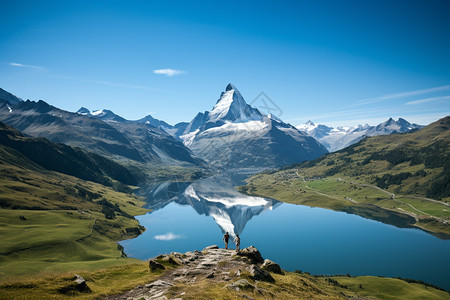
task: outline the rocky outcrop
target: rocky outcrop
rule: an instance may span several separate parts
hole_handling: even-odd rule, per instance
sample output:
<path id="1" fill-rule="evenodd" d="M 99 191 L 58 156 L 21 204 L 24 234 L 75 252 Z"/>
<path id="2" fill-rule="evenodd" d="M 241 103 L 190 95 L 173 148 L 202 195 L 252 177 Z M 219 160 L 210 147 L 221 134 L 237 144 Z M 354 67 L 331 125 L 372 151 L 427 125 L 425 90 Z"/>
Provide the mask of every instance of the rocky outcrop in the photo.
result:
<path id="1" fill-rule="evenodd" d="M 261 267 L 261 269 L 278 274 L 283 274 L 281 267 L 276 263 L 268 259 L 265 259 L 263 264 Z"/>
<path id="2" fill-rule="evenodd" d="M 149 268 L 152 272 L 160 269 L 161 270 L 162 270 L 166 268 L 161 264 L 153 260 L 150 260 L 149 263 Z"/>
<path id="3" fill-rule="evenodd" d="M 252 264 L 254 264 L 263 263 L 264 261 L 260 253 L 254 246 L 250 246 L 250 247 L 245 248 L 238 252 L 237 255 L 242 256 L 249 258 Z"/>
<path id="4" fill-rule="evenodd" d="M 171 288 L 178 285 L 183 286 L 206 280 L 211 283 L 225 283 L 224 287 L 232 290 L 241 291 L 257 290 L 262 296 L 266 292 L 258 287 L 258 281 L 273 283 L 276 281 L 269 272 L 277 268 L 267 266 L 280 266 L 272 262 L 265 264 L 269 269 L 262 269 L 264 260 L 258 250 L 253 246 L 245 248 L 238 252 L 230 249 L 220 249 L 216 244 L 203 249 L 201 252 L 197 250 L 184 253 L 179 253 L 173 252 L 168 255 L 161 255 L 153 259 L 149 260 L 149 267 L 152 272 L 160 269 L 164 271 L 156 281 L 135 288 L 121 295 L 110 296 L 106 299 L 167 299 L 166 295 Z M 180 295 L 172 298 L 184 298 Z"/>
<path id="5" fill-rule="evenodd" d="M 262 269 L 255 265 L 251 265 L 248 269 L 250 273 L 250 274 L 254 280 L 270 282 L 275 282 L 274 278 L 266 271 Z"/>

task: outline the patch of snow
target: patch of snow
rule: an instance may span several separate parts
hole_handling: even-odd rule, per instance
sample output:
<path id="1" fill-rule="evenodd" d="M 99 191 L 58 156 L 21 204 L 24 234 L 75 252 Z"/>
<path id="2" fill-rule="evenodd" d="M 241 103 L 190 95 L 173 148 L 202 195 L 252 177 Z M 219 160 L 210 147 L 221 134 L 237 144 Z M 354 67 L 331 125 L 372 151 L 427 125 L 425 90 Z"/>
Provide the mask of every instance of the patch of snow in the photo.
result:
<path id="1" fill-rule="evenodd" d="M 234 90 L 230 90 L 225 92 L 224 92 L 219 100 L 213 108 L 211 112 L 209 114 L 209 118 L 212 122 L 213 121 L 223 118 L 228 112 L 233 101 L 233 98 Z"/>
<path id="2" fill-rule="evenodd" d="M 210 212 L 210 216 L 212 216 L 216 223 L 221 227 L 223 231 L 227 232 L 233 236 L 235 236 L 235 228 L 229 215 L 225 213 L 221 212 L 221 210 L 217 211 L 219 212 Z"/>
<path id="3" fill-rule="evenodd" d="M 200 201 L 202 200 L 200 199 L 192 185 L 189 185 L 186 189 L 184 193 L 188 196 L 195 199 L 195 200 Z"/>
<path id="4" fill-rule="evenodd" d="M 227 132 L 246 131 L 250 132 L 254 131 L 258 131 L 266 129 L 270 124 L 266 122 L 262 121 L 250 121 L 246 122 L 226 122 L 224 125 L 207 129 L 204 133 L 208 132 L 208 133 L 220 131 L 223 132 Z"/>
<path id="5" fill-rule="evenodd" d="M 267 117 L 278 122 L 283 123 L 283 121 L 274 115 L 273 114 L 269 114 Z"/>
<path id="6" fill-rule="evenodd" d="M 204 195 L 204 196 L 201 197 L 210 202 L 214 202 L 223 204 L 227 207 L 231 207 L 239 205 L 251 207 L 262 206 L 269 204 L 269 202 L 263 198 L 259 197 L 245 196 L 247 197 L 222 197 L 218 198 L 210 197 Z"/>
<path id="7" fill-rule="evenodd" d="M 104 114 L 104 110 L 96 110 L 91 113 L 91 114 L 95 116 L 97 116 L 103 114 Z"/>
<path id="8" fill-rule="evenodd" d="M 193 142 L 196 136 L 196 135 L 200 130 L 201 129 L 196 129 L 195 131 L 188 133 L 184 135 L 180 136 L 180 138 L 185 146 L 190 146 Z"/>

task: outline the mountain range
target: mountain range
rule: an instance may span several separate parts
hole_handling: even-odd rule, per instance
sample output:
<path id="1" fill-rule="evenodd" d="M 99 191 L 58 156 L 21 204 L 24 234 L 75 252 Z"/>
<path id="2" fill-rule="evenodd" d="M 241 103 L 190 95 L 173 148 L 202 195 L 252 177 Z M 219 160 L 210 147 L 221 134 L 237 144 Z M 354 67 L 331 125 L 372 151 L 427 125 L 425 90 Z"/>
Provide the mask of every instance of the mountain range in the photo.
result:
<path id="1" fill-rule="evenodd" d="M 115 160 L 122 163 L 138 166 L 143 170 L 155 167 L 177 166 L 195 168 L 202 168 L 206 166 L 205 162 L 193 155 L 191 151 L 180 142 L 164 131 L 151 125 L 136 121 L 128 121 L 108 110 L 104 110 L 92 113 L 84 108 L 77 113 L 69 112 L 52 106 L 41 100 L 37 102 L 28 100 L 23 101 L 2 90 L 7 97 L 0 98 L 0 120 L 29 136 L 46 138 L 51 141 L 85 149 Z"/>
<path id="2" fill-rule="evenodd" d="M 402 133 L 423 128 L 425 126 L 410 123 L 404 119 L 400 118 L 396 121 L 390 117 L 388 120 L 375 126 L 371 126 L 367 124 L 363 125 L 358 125 L 357 127 L 341 126 L 335 128 L 320 124 L 316 124 L 311 121 L 305 123 L 297 126 L 298 129 L 317 139 L 330 152 L 334 152 L 356 143 L 366 136 L 388 135 L 391 134 Z"/>
<path id="3" fill-rule="evenodd" d="M 396 121 L 391 119 L 376 126 L 340 127 L 334 128 L 310 122 L 295 127 L 270 114 L 266 115 L 247 103 L 237 88 L 230 83 L 221 94 L 211 111 L 200 112 L 189 122 L 181 122 L 173 126 L 150 115 L 135 121 L 128 120 L 107 109 L 91 111 L 83 106 L 75 113 L 66 111 L 53 106 L 41 100 L 37 101 L 23 100 L 0 88 L 0 120 L 26 134 L 35 137 L 45 137 L 51 141 L 85 149 L 126 164 L 130 164 L 145 169 L 149 166 L 154 167 L 178 166 L 192 168 L 204 168 L 208 166 L 213 168 L 254 172 L 254 171 L 287 165 L 317 158 L 329 151 L 333 152 L 355 143 L 365 136 L 399 133 L 424 127 L 412 124 L 401 118 Z"/>
<path id="4" fill-rule="evenodd" d="M 326 149 L 313 138 L 275 117 L 271 115 L 264 115 L 257 109 L 247 104 L 238 89 L 233 84 L 228 84 L 211 111 L 200 112 L 188 123 L 177 124 L 173 128 L 177 137 L 198 156 L 217 168 L 234 169 L 262 169 L 286 165 L 295 162 L 313 159 L 327 153 Z"/>

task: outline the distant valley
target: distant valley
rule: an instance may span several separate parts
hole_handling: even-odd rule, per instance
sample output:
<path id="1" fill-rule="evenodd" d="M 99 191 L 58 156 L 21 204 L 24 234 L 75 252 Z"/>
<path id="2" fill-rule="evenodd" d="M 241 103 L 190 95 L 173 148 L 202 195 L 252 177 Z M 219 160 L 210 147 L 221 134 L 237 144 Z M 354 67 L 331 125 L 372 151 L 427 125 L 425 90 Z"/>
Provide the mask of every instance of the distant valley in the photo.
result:
<path id="1" fill-rule="evenodd" d="M 450 117 L 446 117 L 418 131 L 394 135 L 367 137 L 355 144 L 339 151 L 325 155 L 314 160 L 255 175 L 248 180 L 248 184 L 239 189 L 243 192 L 256 195 L 270 197 L 283 201 L 305 205 L 323 207 L 355 214 L 403 227 L 414 226 L 420 227 L 446 239 L 450 238 Z M 404 220 L 398 219 L 402 215 Z"/>

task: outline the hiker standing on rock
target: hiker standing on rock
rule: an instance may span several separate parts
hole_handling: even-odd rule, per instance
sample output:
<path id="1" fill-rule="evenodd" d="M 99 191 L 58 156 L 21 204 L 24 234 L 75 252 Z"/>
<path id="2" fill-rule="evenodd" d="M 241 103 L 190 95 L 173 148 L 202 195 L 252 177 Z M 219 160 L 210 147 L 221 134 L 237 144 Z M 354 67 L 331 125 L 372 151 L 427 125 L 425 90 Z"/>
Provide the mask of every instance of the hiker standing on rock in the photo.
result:
<path id="1" fill-rule="evenodd" d="M 229 249 L 228 248 L 229 235 L 228 232 L 226 232 L 223 238 L 223 240 L 225 244 L 225 249 Z"/>
<path id="2" fill-rule="evenodd" d="M 239 253 L 240 249 L 240 238 L 238 234 L 236 234 L 236 236 L 234 240 L 234 242 L 236 246 L 236 249 Z"/>

